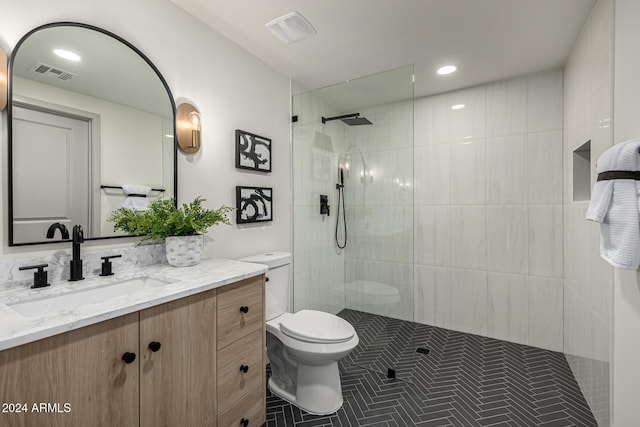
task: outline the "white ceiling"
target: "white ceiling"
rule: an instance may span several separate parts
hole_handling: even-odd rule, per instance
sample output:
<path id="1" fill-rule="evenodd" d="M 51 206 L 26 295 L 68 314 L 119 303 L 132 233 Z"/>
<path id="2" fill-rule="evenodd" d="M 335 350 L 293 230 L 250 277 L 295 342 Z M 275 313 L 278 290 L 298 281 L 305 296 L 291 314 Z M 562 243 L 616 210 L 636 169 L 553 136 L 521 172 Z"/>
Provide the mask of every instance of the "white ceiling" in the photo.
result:
<path id="1" fill-rule="evenodd" d="M 420 96 L 442 92 L 546 69 L 562 66 L 596 0 L 232 0 L 170 0 L 295 81 L 306 91 L 410 64 L 415 64 L 415 95 Z M 307 18 L 317 31 L 316 36 L 288 45 L 284 44 L 266 29 L 265 23 L 292 11 L 297 11 Z M 445 77 L 435 75 L 435 70 L 443 64 L 458 64 L 459 72 Z"/>

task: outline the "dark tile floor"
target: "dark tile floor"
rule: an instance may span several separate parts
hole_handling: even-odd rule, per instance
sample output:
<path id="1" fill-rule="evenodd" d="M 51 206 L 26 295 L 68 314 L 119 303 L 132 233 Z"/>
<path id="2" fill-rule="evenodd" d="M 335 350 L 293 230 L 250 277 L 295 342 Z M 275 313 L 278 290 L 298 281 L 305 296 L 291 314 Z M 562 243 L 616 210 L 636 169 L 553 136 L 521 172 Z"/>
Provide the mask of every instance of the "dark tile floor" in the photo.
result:
<path id="1" fill-rule="evenodd" d="M 311 416 L 267 392 L 267 427 L 300 426 L 510 426 L 516 427 L 535 426 L 560 426 L 598 427 L 595 420 L 572 374 L 563 354 L 508 342 L 344 309 L 339 315 L 353 323 L 362 343 L 340 365 L 344 404 L 337 413 L 327 416 Z M 387 378 L 387 368 L 395 369 L 396 379 Z M 416 346 L 430 350 L 428 354 L 416 353 Z"/>

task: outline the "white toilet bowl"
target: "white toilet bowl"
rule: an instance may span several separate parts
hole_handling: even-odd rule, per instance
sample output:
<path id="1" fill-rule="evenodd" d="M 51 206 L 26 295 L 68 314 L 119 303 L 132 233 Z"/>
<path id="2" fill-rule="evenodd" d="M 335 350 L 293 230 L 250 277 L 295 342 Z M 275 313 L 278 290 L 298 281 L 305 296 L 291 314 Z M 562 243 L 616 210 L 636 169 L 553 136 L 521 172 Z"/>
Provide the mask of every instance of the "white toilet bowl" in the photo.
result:
<path id="1" fill-rule="evenodd" d="M 267 385 L 273 394 L 312 414 L 323 415 L 334 413 L 342 406 L 343 401 L 338 362 L 358 345 L 359 339 L 352 325 L 345 320 L 329 313 L 311 310 L 302 310 L 296 313 L 289 313 L 289 292 L 291 272 L 290 268 L 291 254 L 283 252 L 273 252 L 244 258 L 239 261 L 265 264 L 269 267 L 265 292 L 265 310 L 267 337 L 267 353 L 271 366 L 272 374 Z"/>
<path id="2" fill-rule="evenodd" d="M 312 414 L 323 415 L 334 413 L 342 406 L 343 400 L 338 366 L 338 362 L 353 350 L 359 344 L 359 339 L 353 327 L 346 321 L 332 314 L 310 310 L 303 310 L 295 314 L 285 313 L 267 322 L 267 353 L 271 364 L 272 374 L 268 384 L 270 390 L 278 396 Z"/>

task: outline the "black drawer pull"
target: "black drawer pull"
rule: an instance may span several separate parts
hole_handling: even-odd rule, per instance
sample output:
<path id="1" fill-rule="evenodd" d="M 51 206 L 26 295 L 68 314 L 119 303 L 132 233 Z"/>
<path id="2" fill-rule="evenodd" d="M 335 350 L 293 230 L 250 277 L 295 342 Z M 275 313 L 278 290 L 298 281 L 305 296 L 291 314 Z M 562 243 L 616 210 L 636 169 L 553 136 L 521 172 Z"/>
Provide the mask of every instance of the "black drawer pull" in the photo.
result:
<path id="1" fill-rule="evenodd" d="M 122 356 L 122 360 L 127 364 L 133 363 L 134 362 L 136 358 L 136 354 L 131 352 L 125 352 Z"/>
<path id="2" fill-rule="evenodd" d="M 159 342 L 153 341 L 149 343 L 148 348 L 153 352 L 157 352 L 161 347 L 161 343 Z"/>
<path id="3" fill-rule="evenodd" d="M 240 367 L 240 371 L 244 372 L 242 373 L 247 373 L 249 369 L 250 368 L 246 365 L 241 365 Z"/>
<path id="4" fill-rule="evenodd" d="M 249 420 L 244 418 L 242 418 L 240 422 L 240 425 L 244 427 L 247 427 L 249 424 Z"/>
<path id="5" fill-rule="evenodd" d="M 249 307 L 247 306 L 241 306 L 240 308 L 240 312 L 244 313 L 244 314 L 248 313 L 249 309 Z"/>

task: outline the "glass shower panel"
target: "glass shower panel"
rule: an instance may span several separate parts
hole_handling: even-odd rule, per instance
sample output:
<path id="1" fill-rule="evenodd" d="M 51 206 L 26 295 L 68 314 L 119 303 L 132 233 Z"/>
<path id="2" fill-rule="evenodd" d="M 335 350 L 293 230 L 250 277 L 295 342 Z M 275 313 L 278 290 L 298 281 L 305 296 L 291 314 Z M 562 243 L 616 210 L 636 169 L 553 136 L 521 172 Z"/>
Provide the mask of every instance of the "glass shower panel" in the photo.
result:
<path id="1" fill-rule="evenodd" d="M 360 335 L 361 344 L 345 360 L 351 363 L 405 380 L 412 380 L 416 346 L 413 331 L 414 310 L 413 285 L 413 211 L 413 67 L 409 66 L 293 96 L 293 112 L 299 119 L 293 126 L 294 224 L 294 309 L 312 308 L 337 313 L 352 323 Z M 330 208 L 330 215 L 320 215 L 320 195 L 327 195 Z"/>

